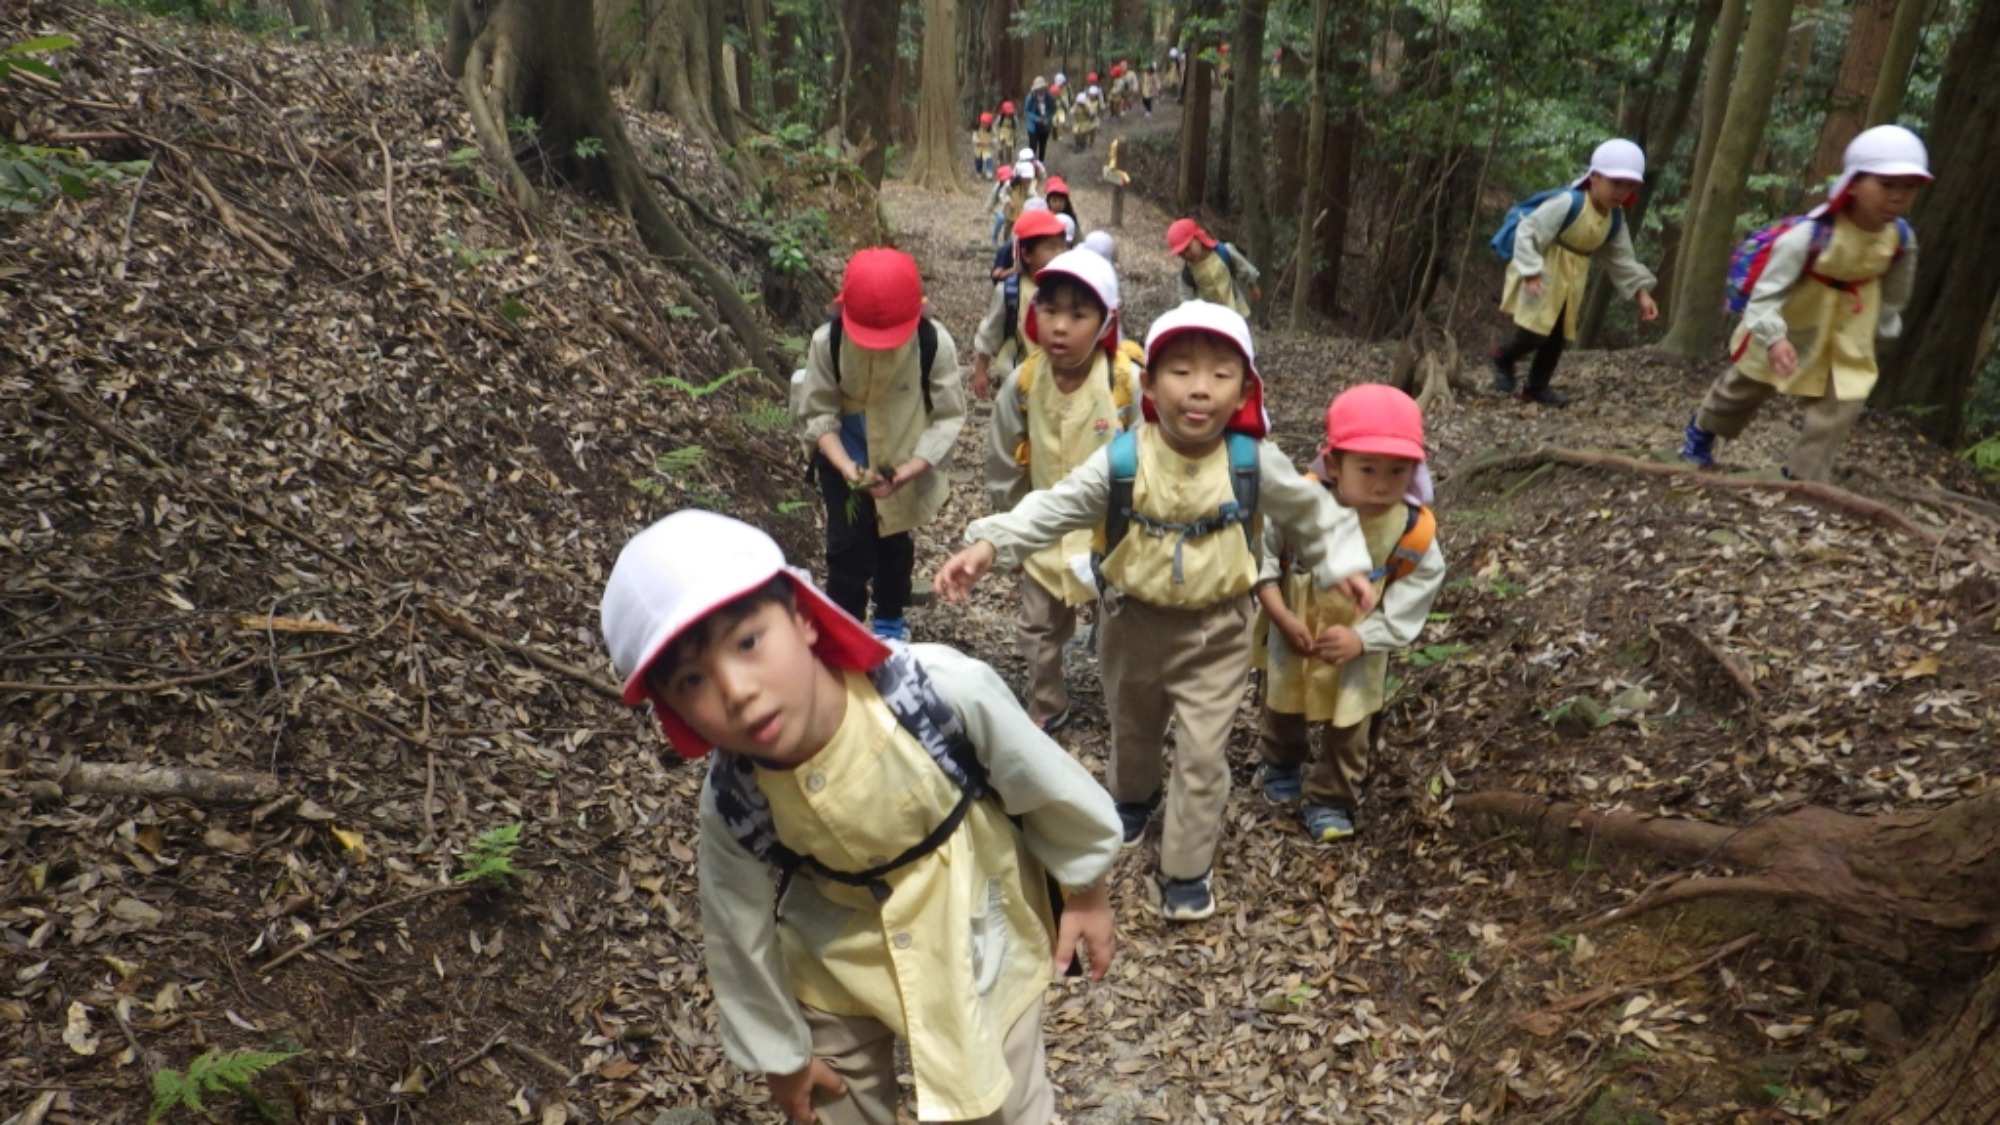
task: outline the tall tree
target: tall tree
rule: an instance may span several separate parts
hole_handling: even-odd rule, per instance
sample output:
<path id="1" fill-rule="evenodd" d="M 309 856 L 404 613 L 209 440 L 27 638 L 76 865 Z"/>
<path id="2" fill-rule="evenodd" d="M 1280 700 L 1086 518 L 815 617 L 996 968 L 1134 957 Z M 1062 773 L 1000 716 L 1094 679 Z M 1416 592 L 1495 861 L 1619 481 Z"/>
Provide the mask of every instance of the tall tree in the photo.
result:
<path id="1" fill-rule="evenodd" d="M 958 0 L 923 0 L 923 23 L 917 141 L 910 174 L 913 183 L 931 190 L 958 193 L 963 187 L 962 169 L 957 158 L 958 77 L 956 44 Z"/>
<path id="2" fill-rule="evenodd" d="M 1921 41 L 1926 14 L 1930 6 L 1927 0 L 1904 0 L 1898 7 L 1888 43 L 1866 112 L 1866 126 L 1892 123 L 1900 113 L 1911 69 Z"/>
<path id="3" fill-rule="evenodd" d="M 1682 295 L 1687 288 L 1686 273 L 1689 257 L 1684 252 L 1687 234 L 1695 228 L 1716 145 L 1730 101 L 1730 90 L 1747 10 L 1747 0 L 1725 0 L 1709 53 L 1701 101 L 1701 121 L 1692 171 L 1686 189 L 1686 201 L 1681 228 L 1682 236 L 1673 252 L 1678 265 L 1670 288 L 1671 306 L 1670 322 L 1679 318 L 1682 308 Z"/>
<path id="4" fill-rule="evenodd" d="M 1294 249 L 1293 282 L 1289 311 L 1289 325 L 1295 330 L 1302 328 L 1315 273 L 1313 266 L 1315 244 L 1314 229 L 1322 213 L 1321 197 L 1324 183 L 1323 150 L 1327 128 L 1326 81 L 1330 69 L 1328 31 L 1330 0 L 1314 0 L 1311 48 L 1309 111 L 1306 127 L 1305 178 L 1301 198 L 1295 210 L 1298 226 Z"/>
<path id="5" fill-rule="evenodd" d="M 1852 6 L 1847 40 L 1835 78 L 1804 186 L 1809 192 L 1818 188 L 1838 172 L 1846 145 L 1863 129 L 1868 105 L 1887 53 L 1899 0 L 1855 0 Z"/>
<path id="6" fill-rule="evenodd" d="M 889 94 L 896 81 L 899 5 L 878 0 L 837 0 L 836 7 L 841 26 L 836 117 L 844 137 L 857 153 L 856 161 L 868 182 L 879 189 L 884 178 L 891 135 L 893 105 Z"/>
<path id="7" fill-rule="evenodd" d="M 1265 33 L 1269 0 L 1238 0 L 1232 52 L 1240 62 L 1232 71 L 1233 112 L 1230 130 L 1235 139 L 1232 149 L 1234 165 L 1233 174 L 1246 228 L 1249 258 L 1254 262 L 1269 263 L 1272 239 L 1269 211 L 1262 88 Z"/>
<path id="8" fill-rule="evenodd" d="M 1991 205 L 1992 185 L 2000 179 L 2000 0 L 1980 0 L 1951 47 L 1938 93 L 1928 141 L 1936 180 L 1913 210 L 1912 223 L 1919 235 L 1919 268 L 1898 345 L 1885 357 L 1884 374 L 1873 397 L 1878 407 L 1917 406 L 1918 424 L 1935 438 L 1949 442 L 1960 436 L 1983 333 L 1988 330 L 2000 292 L 2000 209 Z"/>
<path id="9" fill-rule="evenodd" d="M 1676 299 L 1674 320 L 1661 347 L 1687 355 L 1708 356 L 1715 345 L 1723 315 L 1722 290 L 1751 160 L 1761 144 L 1770 114 L 1793 5 L 1792 0 L 1756 0 L 1745 29 L 1739 78 L 1729 100 L 1706 183 L 1702 185 L 1697 222 L 1683 233 L 1683 255 L 1687 259 L 1685 289 Z"/>
<path id="10" fill-rule="evenodd" d="M 742 138 L 728 89 L 733 78 L 723 61 L 723 49 L 726 39 L 726 19 L 722 0 L 643 0 L 643 44 L 633 65 L 631 92 L 636 107 L 666 111 L 689 129 L 719 145 L 736 144 Z"/>
<path id="11" fill-rule="evenodd" d="M 1183 48 L 1185 68 L 1187 72 L 1185 108 L 1182 117 L 1177 201 L 1181 209 L 1190 211 L 1201 205 L 1207 185 L 1211 109 L 1210 102 L 1212 65 L 1200 55 L 1204 46 L 1199 38 L 1191 36 L 1188 45 Z"/>
<path id="12" fill-rule="evenodd" d="M 1303 152 L 1308 146 L 1304 137 L 1310 105 L 1295 92 L 1308 77 L 1306 56 L 1293 43 L 1286 46 L 1280 59 L 1280 71 L 1287 95 L 1275 109 L 1270 153 L 1277 157 L 1272 162 L 1269 201 L 1273 219 L 1289 220 L 1295 217 L 1305 178 L 1306 162 L 1290 158 L 1291 154 Z"/>

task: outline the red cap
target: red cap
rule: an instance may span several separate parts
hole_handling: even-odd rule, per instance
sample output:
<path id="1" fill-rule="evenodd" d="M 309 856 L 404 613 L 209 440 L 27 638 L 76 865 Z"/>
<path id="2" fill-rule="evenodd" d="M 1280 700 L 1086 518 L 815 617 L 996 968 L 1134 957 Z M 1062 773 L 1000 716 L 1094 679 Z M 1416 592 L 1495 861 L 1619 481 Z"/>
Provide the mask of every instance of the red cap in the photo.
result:
<path id="1" fill-rule="evenodd" d="M 979 123 L 982 125 L 990 125 L 994 119 L 993 114 L 989 112 L 982 112 L 979 116 Z"/>
<path id="2" fill-rule="evenodd" d="M 1219 53 L 1223 55 L 1227 55 L 1229 50 L 1228 44 L 1225 43 L 1220 45 L 1219 49 Z"/>
<path id="3" fill-rule="evenodd" d="M 1014 177 L 1014 170 L 1012 165 L 1003 164 L 997 170 L 996 175 L 998 180 L 1002 182 L 1008 182 Z"/>
<path id="4" fill-rule="evenodd" d="M 1114 64 L 1110 71 L 1113 78 L 1121 77 L 1124 72 L 1124 68 L 1122 64 Z"/>
<path id="5" fill-rule="evenodd" d="M 1052 175 L 1047 180 L 1043 193 L 1045 197 L 1054 194 L 1070 195 L 1070 191 L 1062 177 Z"/>
<path id="6" fill-rule="evenodd" d="M 1185 217 L 1176 220 L 1168 227 L 1167 236 L 1170 253 L 1179 256 L 1192 241 L 1200 241 L 1203 245 L 1212 249 L 1218 243 L 1194 219 Z"/>
<path id="7" fill-rule="evenodd" d="M 1089 72 L 1087 75 L 1087 82 L 1093 84 L 1097 83 L 1099 80 L 1099 74 L 1096 72 Z"/>
<path id="8" fill-rule="evenodd" d="M 1047 210 L 1024 211 L 1016 221 L 1014 228 L 1014 235 L 1018 244 L 1033 238 L 1051 236 L 1062 236 L 1065 232 L 1060 219 L 1055 213 Z"/>
<path id="9" fill-rule="evenodd" d="M 1423 462 L 1426 458 L 1422 412 L 1416 401 L 1402 390 L 1386 384 L 1368 383 L 1349 388 L 1331 400 L 1325 416 L 1327 450 L 1398 457 Z"/>
<path id="10" fill-rule="evenodd" d="M 1016 112 L 1015 105 L 1012 101 L 1003 101 L 1000 106 L 1000 112 L 1004 115 L 1012 115 Z"/>
<path id="11" fill-rule="evenodd" d="M 868 248 L 855 253 L 848 262 L 840 295 L 841 312 L 844 332 L 857 346 L 871 350 L 894 349 L 909 340 L 921 319 L 924 301 L 921 277 L 914 259 L 901 251 L 885 248 Z"/>

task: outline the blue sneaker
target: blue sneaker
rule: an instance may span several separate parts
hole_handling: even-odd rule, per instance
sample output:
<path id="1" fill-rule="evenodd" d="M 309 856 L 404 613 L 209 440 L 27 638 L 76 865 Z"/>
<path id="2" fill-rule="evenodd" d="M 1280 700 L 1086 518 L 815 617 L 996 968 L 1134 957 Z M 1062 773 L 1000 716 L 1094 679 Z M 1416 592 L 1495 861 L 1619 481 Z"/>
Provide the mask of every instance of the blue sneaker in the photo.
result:
<path id="1" fill-rule="evenodd" d="M 1303 799 L 1303 767 L 1283 767 L 1266 763 L 1259 767 L 1257 778 L 1265 798 L 1271 803 L 1282 806 L 1295 806 Z"/>
<path id="2" fill-rule="evenodd" d="M 889 618 L 876 617 L 872 621 L 872 634 L 880 639 L 902 642 L 907 641 L 909 633 L 907 619 L 903 617 Z"/>
<path id="3" fill-rule="evenodd" d="M 1352 837 L 1356 831 L 1351 815 L 1345 811 L 1323 806 L 1307 804 L 1302 811 L 1302 819 L 1309 837 L 1319 842 L 1329 843 Z"/>
<path id="4" fill-rule="evenodd" d="M 1215 902 L 1212 890 L 1212 871 L 1192 880 L 1165 879 L 1162 886 L 1162 912 L 1168 920 L 1180 922 L 1206 920 L 1215 913 Z"/>
<path id="5" fill-rule="evenodd" d="M 1716 435 L 1712 432 L 1698 427 L 1696 416 L 1691 416 L 1685 430 L 1685 439 L 1679 456 L 1700 468 L 1711 468 L 1715 465 L 1714 450 Z"/>
<path id="6" fill-rule="evenodd" d="M 1121 822 L 1122 834 L 1122 848 L 1132 847 L 1140 841 L 1153 815 L 1163 801 L 1163 794 L 1156 793 L 1151 799 L 1141 802 L 1119 802 L 1114 805 Z"/>

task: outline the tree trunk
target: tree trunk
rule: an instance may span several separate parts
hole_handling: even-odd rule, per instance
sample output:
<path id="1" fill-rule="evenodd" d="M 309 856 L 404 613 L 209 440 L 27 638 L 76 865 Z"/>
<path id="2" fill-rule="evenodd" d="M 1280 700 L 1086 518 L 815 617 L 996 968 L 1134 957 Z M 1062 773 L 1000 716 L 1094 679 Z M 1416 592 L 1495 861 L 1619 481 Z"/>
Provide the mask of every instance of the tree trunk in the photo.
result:
<path id="1" fill-rule="evenodd" d="M 1951 443 L 1960 435 L 1982 341 L 2000 291 L 2000 209 L 1991 205 L 1991 185 L 2000 179 L 2000 0 L 1979 0 L 1951 47 L 1940 84 L 1929 139 L 1932 168 L 1937 177 L 1913 210 L 1912 223 L 1919 234 L 1919 268 L 1898 345 L 1887 354 L 1873 400 L 1878 407 L 1917 406 L 1917 425 L 1936 439 Z"/>
<path id="2" fill-rule="evenodd" d="M 761 119 L 770 113 L 772 102 L 773 53 L 771 39 L 770 0 L 746 0 L 743 11 L 746 33 L 750 47 L 750 93 L 745 103 L 746 110 L 754 117 Z"/>
<path id="3" fill-rule="evenodd" d="M 923 0 L 923 22 L 917 144 L 910 171 L 911 182 L 926 189 L 957 194 L 964 186 L 964 167 L 958 159 L 957 136 L 958 77 L 956 69 L 957 0 Z"/>
<path id="4" fill-rule="evenodd" d="M 1224 126 L 1220 138 L 1216 160 L 1211 165 L 1211 177 L 1207 202 L 1218 213 L 1228 213 L 1232 204 L 1232 183 L 1234 127 L 1236 120 L 1236 84 L 1228 75 L 1218 72 L 1222 93 L 1222 119 Z"/>
<path id="5" fill-rule="evenodd" d="M 1305 137 L 1310 104 L 1307 100 L 1293 99 L 1274 113 L 1272 153 L 1276 159 L 1271 171 L 1270 209 L 1274 220 L 1290 220 L 1296 218 L 1306 174 L 1307 163 L 1292 157 L 1309 147 Z M 1301 51 L 1292 46 L 1286 48 L 1280 66 L 1288 86 L 1307 76 L 1307 63 Z"/>
<path id="6" fill-rule="evenodd" d="M 727 90 L 731 77 L 721 58 L 726 32 L 720 0 L 646 0 L 643 47 L 633 68 L 632 97 L 635 107 L 666 111 L 693 132 L 720 147 L 735 144 L 740 138 Z"/>
<path id="7" fill-rule="evenodd" d="M 1846 45 L 1837 71 L 1805 184 L 1809 194 L 1816 195 L 1826 182 L 1840 170 L 1845 147 L 1864 127 L 1867 107 L 1887 53 L 1899 0 L 1854 0 Z"/>
<path id="8" fill-rule="evenodd" d="M 841 134 L 856 151 L 856 162 L 870 185 L 879 188 L 885 176 L 894 107 L 890 96 L 896 82 L 899 5 L 872 0 L 837 0 L 842 17 L 840 110 Z"/>
<path id="9" fill-rule="evenodd" d="M 1236 138 L 1232 148 L 1234 163 L 1233 175 L 1247 233 L 1249 260 L 1270 267 L 1272 242 L 1265 154 L 1262 87 L 1264 48 L 1268 0 L 1239 0 L 1232 53 L 1245 62 L 1235 68 L 1232 86 L 1234 116 L 1228 131 Z"/>
<path id="10" fill-rule="evenodd" d="M 774 22 L 774 32 L 770 55 L 770 112 L 775 117 L 783 117 L 796 110 L 799 103 L 799 79 L 797 69 L 800 54 L 797 46 L 800 33 L 798 17 L 790 8 L 780 8 Z"/>
<path id="11" fill-rule="evenodd" d="M 327 31 L 327 12 L 318 0 L 288 0 L 288 9 L 293 26 L 302 30 L 305 37 L 315 39 L 324 38 Z"/>
<path id="12" fill-rule="evenodd" d="M 1919 1121 L 1931 1125 L 1993 1125 L 2000 1120 L 2000 965 L 1988 971 L 1980 987 L 1956 1017 L 1940 1023 L 1862 1102 L 1841 1119 L 1844 1125 L 1895 1125 Z"/>
<path id="13" fill-rule="evenodd" d="M 1688 356 L 1711 356 L 1722 320 L 1722 298 L 1730 246 L 1734 240 L 1751 159 L 1759 148 L 1768 122 L 1793 5 L 1792 0 L 1758 0 L 1747 21 L 1738 82 L 1731 92 L 1709 174 L 1700 196 L 1700 211 L 1695 225 L 1683 234 L 1687 267 L 1685 291 L 1678 296 L 1673 323 L 1661 347 Z"/>
<path id="14" fill-rule="evenodd" d="M 1929 4 L 1926 0 L 1905 0 L 1898 7 L 1879 75 L 1876 79 L 1866 113 L 1866 125 L 1871 126 L 1893 122 L 1900 114 L 1911 70 L 1921 39 Z"/>
<path id="15" fill-rule="evenodd" d="M 1210 120 L 1210 93 L 1212 68 L 1209 63 L 1196 57 L 1192 46 L 1184 54 L 1187 72 L 1187 93 L 1181 125 L 1179 181 L 1176 197 L 1181 210 L 1191 212 L 1202 204 L 1207 187 Z"/>
<path id="16" fill-rule="evenodd" d="M 1319 268 L 1314 278 L 1313 303 L 1327 317 L 1338 316 L 1352 208 L 1355 154 L 1361 139 L 1361 126 L 1352 94 L 1366 79 L 1364 68 L 1365 19 L 1358 5 L 1345 5 L 1327 50 L 1327 76 L 1336 81 L 1339 105 L 1327 107 L 1328 122 L 1322 141 L 1320 211 L 1318 247 Z"/>
<path id="17" fill-rule="evenodd" d="M 1713 161 L 1713 156 L 1729 103 L 1729 93 L 1747 10 L 1747 0 L 1725 0 L 1708 57 L 1701 104 L 1701 120 L 1692 172 L 1686 188 L 1686 201 L 1681 228 L 1681 236 L 1676 245 L 1677 269 L 1670 287 L 1671 309 L 1670 320 L 1677 320 L 1682 310 L 1681 296 L 1686 289 L 1689 255 L 1685 253 L 1688 237 L 1696 227 L 1703 193 Z"/>
<path id="18" fill-rule="evenodd" d="M 1311 48 L 1311 70 L 1306 131 L 1304 188 L 1296 210 L 1298 226 L 1295 244 L 1293 284 L 1289 313 L 1289 325 L 1295 332 L 1302 328 L 1315 278 L 1314 261 L 1316 226 L 1324 212 L 1322 197 L 1325 178 L 1323 155 L 1327 128 L 1326 77 L 1330 69 L 1330 45 L 1327 32 L 1330 0 L 1314 0 Z"/>
<path id="19" fill-rule="evenodd" d="M 614 203 L 631 215 L 643 243 L 654 254 L 674 264 L 711 299 L 734 334 L 732 345 L 779 387 L 789 386 L 789 377 L 735 281 L 694 247 L 659 201 L 612 102 L 599 60 L 591 0 L 454 0 L 448 12 L 449 35 L 445 55 L 446 71 L 459 81 L 486 150 L 511 168 L 516 183 L 523 177 L 497 124 L 522 115 L 538 121 L 536 152 L 540 163 L 561 181 Z M 602 150 L 592 157 L 577 153 L 577 141 L 593 137 Z M 532 194 L 522 203 L 533 210 Z"/>

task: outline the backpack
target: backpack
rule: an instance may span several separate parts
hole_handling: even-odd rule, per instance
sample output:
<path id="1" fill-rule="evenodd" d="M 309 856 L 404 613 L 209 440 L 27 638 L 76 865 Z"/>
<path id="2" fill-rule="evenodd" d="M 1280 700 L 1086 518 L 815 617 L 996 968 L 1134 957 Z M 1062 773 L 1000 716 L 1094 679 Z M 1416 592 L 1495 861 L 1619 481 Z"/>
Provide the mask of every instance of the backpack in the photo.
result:
<path id="1" fill-rule="evenodd" d="M 1021 276 L 1018 270 L 1002 280 L 1003 302 L 1005 315 L 1002 340 L 1002 348 L 1008 342 L 1017 339 L 1019 332 L 1019 323 Z"/>
<path id="2" fill-rule="evenodd" d="M 1370 582 L 1382 581 L 1386 586 L 1415 572 L 1435 541 L 1438 526 L 1434 511 L 1425 505 L 1409 505 L 1407 522 L 1403 533 L 1384 564 L 1373 569 L 1366 576 Z M 1280 569 L 1287 572 L 1295 566 L 1295 554 L 1288 542 L 1280 558 Z M 1324 482 L 1315 474 L 1307 473 L 1308 479 Z"/>
<path id="3" fill-rule="evenodd" d="M 1223 263 L 1231 272 L 1233 285 L 1233 255 L 1227 242 L 1218 241 L 1213 249 L 1222 259 Z M 1183 282 L 1191 288 L 1195 287 L 1191 266 L 1183 265 L 1181 273 Z"/>
<path id="4" fill-rule="evenodd" d="M 1146 534 L 1157 538 L 1175 533 L 1173 579 L 1176 584 L 1183 583 L 1182 547 L 1188 539 L 1199 539 L 1240 525 L 1253 556 L 1260 552 L 1255 521 L 1260 484 L 1259 439 L 1232 431 L 1225 433 L 1233 497 L 1213 515 L 1186 524 L 1151 519 L 1133 509 L 1134 484 L 1138 465 L 1137 429 L 1127 429 L 1114 436 L 1108 446 L 1110 474 L 1110 497 L 1104 526 L 1105 542 L 1102 553 L 1093 556 L 1093 566 L 1102 587 L 1101 563 L 1117 549 L 1135 520 Z"/>
<path id="5" fill-rule="evenodd" d="M 1844 293 L 1854 293 L 1875 278 L 1853 281 L 1839 281 L 1814 272 L 1813 265 L 1830 240 L 1833 226 L 1831 216 L 1793 216 L 1755 231 L 1738 244 L 1729 258 L 1725 310 L 1735 315 L 1744 312 L 1758 282 L 1767 266 L 1772 249 L 1780 237 L 1801 223 L 1812 222 L 1815 228 L 1801 275 Z M 1898 217 L 1896 224 L 1898 242 L 1891 264 L 1900 259 L 1912 239 L 1912 231 L 1906 220 Z"/>
<path id="6" fill-rule="evenodd" d="M 930 373 L 939 348 L 938 330 L 936 324 L 927 316 L 920 319 L 917 331 L 920 365 L 920 383 L 926 417 L 933 412 L 932 390 L 930 380 Z M 842 318 L 837 315 L 831 318 L 829 325 L 829 340 L 833 377 L 837 386 L 841 380 L 841 345 L 843 334 Z"/>
<path id="7" fill-rule="evenodd" d="M 1575 188 L 1557 188 L 1536 193 L 1510 208 L 1490 242 L 1491 249 L 1502 260 L 1511 261 L 1514 256 L 1515 243 L 1521 221 L 1540 207 L 1544 202 L 1562 192 L 1568 192 L 1570 197 L 1569 207 L 1561 229 L 1565 231 L 1578 220 L 1585 201 L 1585 191 Z M 1623 208 L 1619 208 L 1612 211 L 1612 228 L 1606 241 L 1616 237 L 1624 222 Z"/>
<path id="8" fill-rule="evenodd" d="M 985 767 L 979 761 L 961 720 L 948 702 L 939 695 L 925 671 L 907 647 L 894 646 L 889 657 L 866 675 L 902 728 L 915 738 L 961 791 L 952 811 L 918 843 L 886 862 L 857 873 L 828 868 L 814 856 L 796 853 L 779 841 L 767 799 L 755 784 L 752 758 L 718 749 L 711 762 L 709 781 L 717 811 L 732 836 L 747 852 L 779 871 L 774 909 L 781 904 L 793 877 L 801 869 L 840 885 L 866 888 L 879 904 L 891 895 L 886 876 L 935 851 L 955 833 L 974 801 L 990 792 Z"/>

